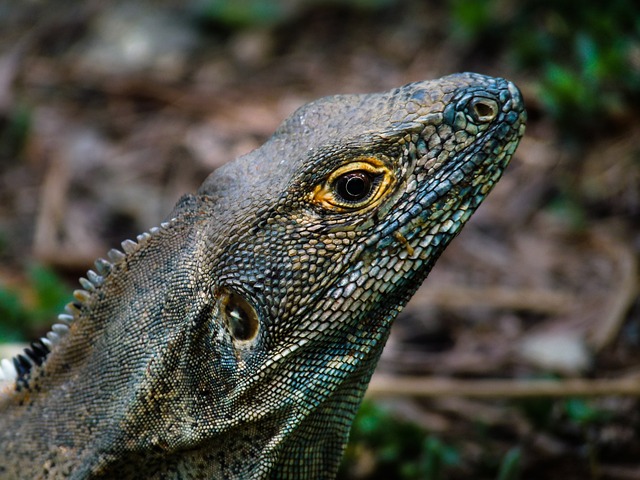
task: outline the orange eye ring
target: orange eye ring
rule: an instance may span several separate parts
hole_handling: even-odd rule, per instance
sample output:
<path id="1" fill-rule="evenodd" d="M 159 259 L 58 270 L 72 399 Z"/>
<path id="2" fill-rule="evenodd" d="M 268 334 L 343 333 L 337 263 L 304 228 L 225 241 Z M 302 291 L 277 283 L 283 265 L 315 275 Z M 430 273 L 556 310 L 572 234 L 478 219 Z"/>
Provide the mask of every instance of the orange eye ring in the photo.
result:
<path id="1" fill-rule="evenodd" d="M 387 165 L 378 158 L 365 157 L 342 166 L 333 171 L 322 184 L 317 185 L 314 189 L 312 195 L 312 202 L 327 210 L 338 212 L 350 212 L 364 209 L 378 204 L 395 183 L 395 177 Z"/>

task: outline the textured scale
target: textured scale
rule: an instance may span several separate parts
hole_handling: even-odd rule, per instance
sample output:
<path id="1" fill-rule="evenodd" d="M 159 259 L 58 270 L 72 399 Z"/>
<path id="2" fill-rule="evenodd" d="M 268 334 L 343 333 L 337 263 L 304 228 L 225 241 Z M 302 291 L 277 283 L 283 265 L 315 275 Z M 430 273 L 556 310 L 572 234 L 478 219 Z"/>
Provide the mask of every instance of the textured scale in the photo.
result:
<path id="1" fill-rule="evenodd" d="M 395 317 L 420 285 L 438 257 L 502 175 L 524 131 L 525 113 L 520 93 L 511 82 L 474 74 L 457 74 L 437 80 L 414 83 L 382 94 L 333 96 L 313 102 L 294 113 L 261 148 L 216 170 L 195 194 L 182 197 L 167 222 L 112 251 L 81 279 L 82 288 L 49 334 L 12 361 L 1 361 L 0 378 L 10 379 L 0 397 L 0 479 L 137 479 L 334 479 L 349 430 Z"/>

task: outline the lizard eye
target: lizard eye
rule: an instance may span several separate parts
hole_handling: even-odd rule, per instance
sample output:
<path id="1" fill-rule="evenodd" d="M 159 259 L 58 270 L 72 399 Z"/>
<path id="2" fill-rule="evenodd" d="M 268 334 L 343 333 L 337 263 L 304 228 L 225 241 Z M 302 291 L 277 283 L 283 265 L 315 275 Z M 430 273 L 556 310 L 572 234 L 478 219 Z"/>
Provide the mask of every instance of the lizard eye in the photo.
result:
<path id="1" fill-rule="evenodd" d="M 233 292 L 227 290 L 223 290 L 220 295 L 220 310 L 227 329 L 232 337 L 237 341 L 246 342 L 253 340 L 257 336 L 259 329 L 259 323 L 258 316 L 254 308 L 241 296 Z"/>
<path id="2" fill-rule="evenodd" d="M 312 202 L 327 210 L 343 213 L 362 209 L 377 204 L 391 188 L 395 183 L 395 177 L 387 165 L 379 159 L 366 157 L 340 167 L 330 174 L 324 182 L 316 186 L 312 194 Z"/>

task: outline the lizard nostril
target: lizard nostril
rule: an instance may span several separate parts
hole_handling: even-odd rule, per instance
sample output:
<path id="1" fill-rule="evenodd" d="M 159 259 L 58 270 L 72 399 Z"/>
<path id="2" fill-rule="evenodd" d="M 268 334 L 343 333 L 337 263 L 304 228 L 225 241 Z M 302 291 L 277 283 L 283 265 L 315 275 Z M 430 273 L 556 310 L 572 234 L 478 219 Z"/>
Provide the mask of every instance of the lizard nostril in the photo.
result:
<path id="1" fill-rule="evenodd" d="M 492 121 L 497 115 L 499 110 L 497 103 L 493 100 L 485 98 L 477 98 L 472 101 L 471 105 L 473 114 L 476 120 L 480 122 L 486 123 Z"/>

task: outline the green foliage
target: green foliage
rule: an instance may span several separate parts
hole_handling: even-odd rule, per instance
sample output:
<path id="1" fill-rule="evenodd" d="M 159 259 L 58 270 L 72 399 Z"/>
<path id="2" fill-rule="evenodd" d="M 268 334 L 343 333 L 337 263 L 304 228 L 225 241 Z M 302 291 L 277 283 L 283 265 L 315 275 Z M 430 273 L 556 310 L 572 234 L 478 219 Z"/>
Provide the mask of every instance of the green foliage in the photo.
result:
<path id="1" fill-rule="evenodd" d="M 423 461 L 412 471 L 418 476 L 413 478 L 421 478 L 435 480 L 445 478 L 444 473 L 445 467 L 459 464 L 460 460 L 458 452 L 452 447 L 446 445 L 436 437 L 430 436 L 423 442 Z"/>
<path id="2" fill-rule="evenodd" d="M 8 236 L 6 232 L 4 230 L 0 229 L 0 256 L 4 254 L 9 244 Z"/>
<path id="3" fill-rule="evenodd" d="M 582 134 L 607 128 L 607 123 L 634 109 L 640 100 L 640 3 L 634 0 L 614 0 L 607 2 L 585 2 L 579 5 L 570 0 L 525 0 L 521 2 L 506 2 L 499 0 L 449 0 L 454 31 L 462 32 L 464 39 L 477 44 L 501 45 L 515 62 L 536 77 L 539 97 L 545 109 L 568 135 Z"/>
<path id="4" fill-rule="evenodd" d="M 401 480 L 442 480 L 448 478 L 462 465 L 462 458 L 458 449 L 448 444 L 414 424 L 401 420 L 385 409 L 366 400 L 362 405 L 353 425 L 349 444 L 346 449 L 345 456 L 339 477 L 343 479 L 354 478 L 373 480 L 386 480 L 390 478 Z M 519 448 L 512 448 L 503 457 L 496 475 L 497 480 L 516 480 L 520 479 L 521 461 L 521 452 Z M 496 472 L 497 459 L 491 459 L 491 472 Z"/>
<path id="5" fill-rule="evenodd" d="M 400 2 L 397 0 L 315 0 L 315 3 L 319 5 L 324 4 L 332 4 L 343 5 L 351 7 L 362 10 L 374 10 L 383 8 L 391 6 Z"/>
<path id="6" fill-rule="evenodd" d="M 605 410 L 594 407 L 587 400 L 579 398 L 573 398 L 565 401 L 564 406 L 564 411 L 569 420 L 583 427 L 595 424 L 604 423 L 612 417 L 611 413 Z"/>
<path id="7" fill-rule="evenodd" d="M 21 154 L 29 134 L 32 119 L 30 110 L 23 106 L 18 106 L 9 112 L 7 116 L 0 121 L 0 162 L 4 159 L 13 159 Z"/>
<path id="8" fill-rule="evenodd" d="M 532 424 L 539 428 L 547 428 L 553 419 L 553 411 L 555 403 L 551 398 L 527 398 L 519 400 L 515 403 L 518 407 Z"/>
<path id="9" fill-rule="evenodd" d="M 595 440 L 599 427 L 610 421 L 614 416 L 612 411 L 600 408 L 594 406 L 595 402 L 579 398 L 571 398 L 564 401 L 564 413 L 569 421 L 573 424 L 577 426 L 582 433 L 586 449 L 585 452 L 592 472 L 597 472 L 599 469 L 599 446 L 597 441 Z"/>
<path id="10" fill-rule="evenodd" d="M 68 288 L 51 270 L 39 265 L 34 265 L 28 269 L 29 293 L 23 293 L 0 285 L 0 342 L 17 341 L 24 340 L 32 335 L 35 328 L 50 323 L 52 318 L 57 314 L 61 312 L 70 296 Z"/>
<path id="11" fill-rule="evenodd" d="M 587 225 L 587 221 L 588 215 L 583 205 L 578 199 L 577 194 L 573 193 L 569 187 L 563 190 L 558 192 L 550 201 L 547 206 L 547 211 L 575 231 L 583 231 Z"/>
<path id="12" fill-rule="evenodd" d="M 197 15 L 206 21 L 214 21 L 230 28 L 240 28 L 250 26 L 275 24 L 281 22 L 287 15 L 287 11 L 283 2 L 267 0 L 210 0 L 203 3 L 200 7 Z"/>
<path id="13" fill-rule="evenodd" d="M 437 480 L 444 478 L 444 469 L 460 463 L 459 455 L 456 449 L 445 444 L 416 425 L 399 419 L 384 409 L 365 400 L 356 418 L 352 429 L 350 443 L 347 448 L 342 470 L 342 478 L 348 478 L 346 471 L 363 470 L 356 465 L 365 457 L 370 462 L 366 470 L 372 472 L 363 478 L 376 479 L 414 479 Z"/>
<path id="14" fill-rule="evenodd" d="M 18 329 L 23 323 L 27 316 L 21 300 L 17 293 L 6 288 L 0 287 L 0 342 L 9 342 L 21 340 Z"/>
<path id="15" fill-rule="evenodd" d="M 494 0 L 450 0 L 451 15 L 454 21 L 452 26 L 455 35 L 466 41 L 472 41 L 483 36 L 490 31 L 491 25 L 495 23 L 494 13 L 493 9 L 496 3 Z"/>
<path id="16" fill-rule="evenodd" d="M 497 480 L 517 480 L 520 478 L 521 466 L 521 452 L 519 448 L 513 448 L 508 451 L 503 459 L 498 473 Z"/>
<path id="17" fill-rule="evenodd" d="M 206 22 L 213 22 L 231 29 L 237 29 L 268 25 L 268 26 L 281 24 L 288 20 L 297 7 L 321 6 L 325 5 L 350 7 L 356 10 L 375 10 L 396 4 L 399 0 L 292 0 L 288 1 L 278 0 L 206 0 L 200 4 L 197 10 L 197 16 Z"/>
<path id="18" fill-rule="evenodd" d="M 69 300 L 69 293 L 68 289 L 57 275 L 51 270 L 40 265 L 35 265 L 29 268 L 29 276 L 36 298 L 34 313 L 37 318 L 46 318 L 61 312 L 64 306 Z"/>

